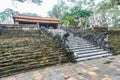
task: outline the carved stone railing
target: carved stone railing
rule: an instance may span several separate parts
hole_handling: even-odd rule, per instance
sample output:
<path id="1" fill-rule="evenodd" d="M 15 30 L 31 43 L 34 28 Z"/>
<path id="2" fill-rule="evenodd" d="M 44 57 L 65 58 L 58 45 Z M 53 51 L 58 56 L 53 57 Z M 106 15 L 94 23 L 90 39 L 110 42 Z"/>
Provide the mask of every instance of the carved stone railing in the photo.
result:
<path id="1" fill-rule="evenodd" d="M 78 32 L 76 31 L 72 28 L 67 27 L 63 27 L 62 29 L 69 33 L 71 33 L 75 36 L 83 37 L 82 36 L 83 32 Z"/>
<path id="2" fill-rule="evenodd" d="M 89 33 L 91 34 L 84 34 L 82 37 L 86 40 L 87 40 L 91 43 L 96 46 L 98 46 L 97 42 L 97 38 L 96 38 L 95 34 Z"/>
<path id="3" fill-rule="evenodd" d="M 53 37 L 53 40 L 59 42 L 59 43 L 61 46 L 62 47 L 69 52 L 69 50 L 70 52 L 69 47 L 66 43 L 67 40 L 68 42 L 68 39 L 67 39 L 69 35 L 69 33 L 64 34 L 63 36 L 61 36 L 58 34 Z"/>
<path id="4" fill-rule="evenodd" d="M 91 43 L 95 45 L 95 46 L 99 46 L 99 47 L 112 53 L 114 53 L 114 51 L 113 47 L 111 47 L 108 43 L 108 33 L 106 32 L 99 35 L 101 36 L 98 37 L 94 36 L 96 35 L 92 33 L 93 34 L 87 34 L 83 36 L 84 39 L 89 41 Z"/>
<path id="5" fill-rule="evenodd" d="M 47 29 L 43 27 L 41 29 L 41 33 L 44 35 L 51 35 L 51 36 L 53 39 L 53 41 L 57 41 L 61 46 L 62 47 L 67 50 L 69 50 L 68 48 L 68 44 L 67 46 L 66 41 L 68 41 L 67 37 L 69 36 L 69 33 L 65 33 L 62 37 L 60 34 L 52 35 L 54 34 Z"/>
<path id="6" fill-rule="evenodd" d="M 47 35 L 48 34 L 48 30 L 46 28 L 42 27 L 41 28 L 41 32 L 43 35 Z"/>

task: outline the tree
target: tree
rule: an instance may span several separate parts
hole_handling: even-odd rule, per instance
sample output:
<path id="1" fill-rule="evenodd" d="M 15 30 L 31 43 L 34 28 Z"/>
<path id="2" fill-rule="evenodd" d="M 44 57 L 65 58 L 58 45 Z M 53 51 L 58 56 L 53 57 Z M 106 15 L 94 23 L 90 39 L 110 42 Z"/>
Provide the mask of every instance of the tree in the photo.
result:
<path id="1" fill-rule="evenodd" d="M 67 25 L 65 24 L 69 22 L 67 21 L 66 20 L 67 15 L 68 16 L 72 16 L 69 12 L 65 12 L 61 17 L 60 19 L 61 23 Z"/>
<path id="2" fill-rule="evenodd" d="M 81 9 L 77 6 L 73 6 L 75 7 L 71 8 L 71 15 L 72 15 L 77 19 L 79 19 L 81 17 L 87 17 L 91 15 L 92 11 L 90 10 L 85 9 Z"/>
<path id="3" fill-rule="evenodd" d="M 66 19 L 65 18 L 63 18 L 67 16 L 65 15 L 72 16 L 74 17 L 76 22 L 79 23 L 79 19 L 80 20 L 83 20 L 80 18 L 85 18 L 86 22 L 85 20 L 86 24 L 89 22 L 88 19 L 91 14 L 92 14 L 92 10 L 95 3 L 94 4 L 94 0 L 69 0 L 67 1 L 74 2 L 74 5 L 76 6 L 71 7 L 71 10 L 70 8 L 69 13 L 68 11 L 66 15 L 65 13 L 62 19 Z M 63 20 L 61 21 L 66 21 L 64 20 Z M 80 21 L 81 22 L 83 21 Z M 83 23 L 81 23 L 81 24 L 82 24 Z"/>
<path id="4" fill-rule="evenodd" d="M 113 5 L 113 0 L 107 0 L 109 1 L 104 1 L 100 2 L 97 6 L 97 9 L 95 15 L 99 14 L 101 16 L 97 16 L 96 20 L 97 20 L 101 27 L 102 26 L 109 26 L 111 24 L 115 26 L 118 26 L 119 20 L 117 17 L 119 17 L 120 14 L 119 13 L 120 11 L 117 5 L 116 7 L 114 3 Z"/>
<path id="5" fill-rule="evenodd" d="M 109 11 L 111 15 L 114 27 L 115 26 L 116 27 L 120 27 L 120 10 L 117 6 L 115 7 Z"/>
<path id="6" fill-rule="evenodd" d="M 65 25 L 70 26 L 77 26 L 79 24 L 74 20 L 76 19 L 72 16 L 67 16 L 64 22 Z"/>
<path id="7" fill-rule="evenodd" d="M 98 4 L 98 11 L 97 9 L 98 13 L 100 11 L 105 11 L 109 9 L 113 8 L 114 5 L 113 4 L 111 0 L 109 1 L 105 2 L 107 1 L 102 1 L 102 2 Z"/>
<path id="8" fill-rule="evenodd" d="M 40 16 L 38 14 L 34 13 L 21 13 L 21 15 L 28 16 Z"/>
<path id="9" fill-rule="evenodd" d="M 80 21 L 83 26 L 89 27 L 87 26 L 88 24 L 89 21 L 88 22 L 88 17 L 91 15 L 92 11 L 88 10 L 85 9 L 85 10 L 82 9 L 77 6 L 75 6 L 71 8 L 69 12 L 65 12 L 61 19 L 61 22 L 66 25 L 66 22 L 68 24 L 69 22 L 69 25 L 76 26 L 78 25 L 79 21 L 80 20 L 84 20 L 82 19 L 79 18 L 85 18 L 83 19 L 87 21 L 84 21 L 85 23 L 86 24 L 87 24 L 87 25 L 85 25 L 84 24 L 83 22 L 82 24 L 83 21 Z M 74 17 L 74 21 L 73 19 Z M 73 24 L 72 22 L 73 20 Z M 72 21 L 71 22 L 71 20 L 72 20 Z M 71 25 L 71 23 L 72 23 L 72 24 Z"/>
<path id="10" fill-rule="evenodd" d="M 50 11 L 48 11 L 48 15 L 51 17 L 59 18 L 60 19 L 63 14 L 68 10 L 68 5 L 67 7 L 65 1 L 61 0 L 60 0 L 58 4 L 54 5 L 53 9 Z"/>
<path id="11" fill-rule="evenodd" d="M 90 10 L 94 9 L 95 5 L 95 0 L 80 0 L 76 1 L 76 6 L 77 6 L 82 9 L 85 9 Z"/>
<path id="12" fill-rule="evenodd" d="M 13 17 L 13 15 L 19 15 L 32 16 L 40 16 L 35 13 L 21 13 L 17 11 L 15 11 L 9 8 L 8 8 L 6 9 L 2 12 L 0 12 L 0 23 L 9 23 L 7 22 L 12 23 Z"/>
<path id="13" fill-rule="evenodd" d="M 5 15 L 2 11 L 0 14 L 0 22 L 1 24 L 4 20 L 5 22 L 6 17 L 7 19 L 6 13 Z"/>
<path id="14" fill-rule="evenodd" d="M 0 21 L 1 23 L 7 20 L 7 21 L 11 21 L 12 19 L 12 15 L 14 15 L 15 11 L 9 8 L 5 9 L 4 11 L 0 13 Z"/>

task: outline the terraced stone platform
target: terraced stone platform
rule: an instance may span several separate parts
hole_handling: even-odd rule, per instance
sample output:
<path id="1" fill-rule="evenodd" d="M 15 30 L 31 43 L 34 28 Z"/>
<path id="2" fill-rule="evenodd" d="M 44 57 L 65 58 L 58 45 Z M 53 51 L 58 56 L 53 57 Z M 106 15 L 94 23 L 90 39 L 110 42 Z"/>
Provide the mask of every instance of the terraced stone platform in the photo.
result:
<path id="1" fill-rule="evenodd" d="M 15 36 L 9 35 L 9 37 L 7 37 L 8 33 L 6 36 L 1 36 L 0 39 L 0 77 L 8 76 L 11 75 L 16 74 L 20 72 L 25 72 L 30 70 L 39 68 L 43 68 L 47 66 L 59 64 L 63 63 L 68 62 L 68 55 L 66 51 L 62 48 L 61 47 L 58 43 L 53 41 L 53 39 L 48 36 L 43 35 L 40 33 L 35 31 L 34 33 L 27 33 L 17 36 L 17 33 Z M 11 36 L 13 37 L 10 37 Z"/>

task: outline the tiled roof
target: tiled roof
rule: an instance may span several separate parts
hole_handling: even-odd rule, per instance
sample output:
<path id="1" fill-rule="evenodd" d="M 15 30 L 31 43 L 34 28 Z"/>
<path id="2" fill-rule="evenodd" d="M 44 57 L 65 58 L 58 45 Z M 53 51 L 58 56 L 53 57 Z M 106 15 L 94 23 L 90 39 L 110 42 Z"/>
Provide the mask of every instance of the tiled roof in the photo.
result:
<path id="1" fill-rule="evenodd" d="M 55 18 L 52 18 L 42 17 L 28 16 L 13 16 L 14 21 L 16 21 L 21 22 L 19 21 L 26 22 L 34 22 L 47 23 L 54 23 L 59 24 L 60 23 L 59 19 Z"/>

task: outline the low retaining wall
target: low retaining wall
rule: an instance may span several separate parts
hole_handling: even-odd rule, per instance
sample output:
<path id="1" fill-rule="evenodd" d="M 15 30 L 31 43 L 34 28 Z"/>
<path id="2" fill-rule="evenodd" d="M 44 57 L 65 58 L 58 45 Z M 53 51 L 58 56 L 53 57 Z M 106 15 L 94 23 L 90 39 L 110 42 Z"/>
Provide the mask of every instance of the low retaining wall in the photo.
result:
<path id="1" fill-rule="evenodd" d="M 7 37 L 26 37 L 24 36 L 29 37 L 33 37 L 31 36 L 35 37 L 33 36 L 39 36 L 36 34 L 40 34 L 40 31 L 38 30 L 26 30 L 28 31 L 24 30 L 9 30 L 5 29 L 7 30 L 3 29 L 0 31 L 0 36 Z"/>

